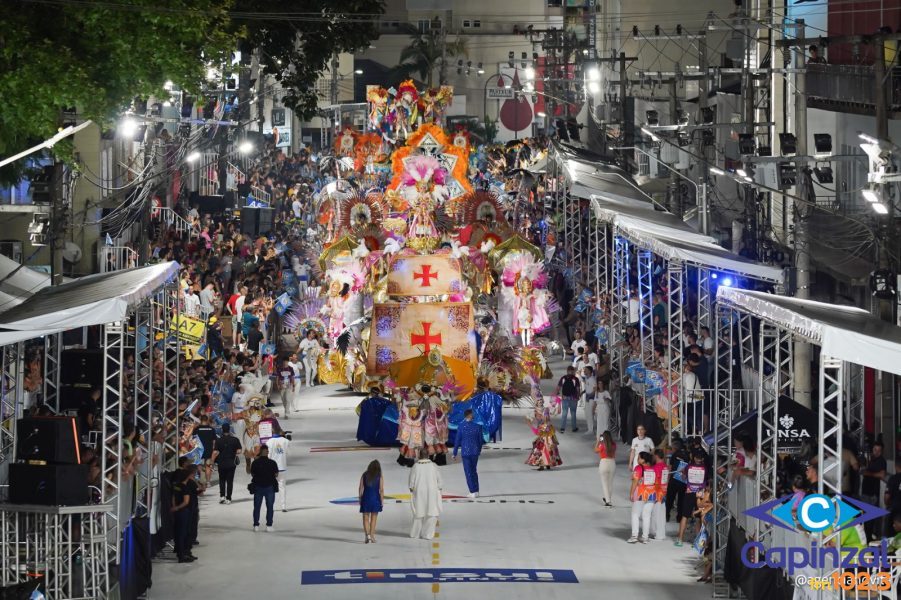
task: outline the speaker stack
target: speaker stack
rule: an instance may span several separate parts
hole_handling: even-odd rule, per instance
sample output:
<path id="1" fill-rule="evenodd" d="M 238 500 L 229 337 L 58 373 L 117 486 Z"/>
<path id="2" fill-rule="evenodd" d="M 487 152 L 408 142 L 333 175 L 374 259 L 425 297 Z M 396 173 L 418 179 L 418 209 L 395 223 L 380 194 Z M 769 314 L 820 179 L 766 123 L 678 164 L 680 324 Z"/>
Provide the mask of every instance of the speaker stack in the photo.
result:
<path id="1" fill-rule="evenodd" d="M 9 499 L 11 503 L 59 506 L 84 505 L 89 502 L 88 475 L 88 465 L 82 465 L 75 417 L 31 417 L 21 419 L 17 422 L 16 437 L 16 452 L 17 462 L 9 465 Z"/>
<path id="2" fill-rule="evenodd" d="M 241 210 L 241 233 L 255 237 L 270 232 L 272 228 L 274 209 L 270 208 L 244 207 Z"/>
<path id="3" fill-rule="evenodd" d="M 60 409 L 64 411 L 76 410 L 80 407 L 82 402 L 90 397 L 93 388 L 102 388 L 104 352 L 100 349 L 70 349 L 62 351 L 60 363 Z"/>

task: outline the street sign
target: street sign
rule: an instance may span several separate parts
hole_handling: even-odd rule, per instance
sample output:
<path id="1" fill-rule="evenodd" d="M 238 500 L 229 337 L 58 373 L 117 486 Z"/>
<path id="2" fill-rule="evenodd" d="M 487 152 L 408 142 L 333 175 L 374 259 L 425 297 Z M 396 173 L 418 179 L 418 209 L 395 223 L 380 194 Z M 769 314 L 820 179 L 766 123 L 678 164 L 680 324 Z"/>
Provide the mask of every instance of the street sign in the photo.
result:
<path id="1" fill-rule="evenodd" d="M 515 97 L 515 93 L 512 87 L 510 88 L 487 88 L 487 99 L 512 99 Z"/>

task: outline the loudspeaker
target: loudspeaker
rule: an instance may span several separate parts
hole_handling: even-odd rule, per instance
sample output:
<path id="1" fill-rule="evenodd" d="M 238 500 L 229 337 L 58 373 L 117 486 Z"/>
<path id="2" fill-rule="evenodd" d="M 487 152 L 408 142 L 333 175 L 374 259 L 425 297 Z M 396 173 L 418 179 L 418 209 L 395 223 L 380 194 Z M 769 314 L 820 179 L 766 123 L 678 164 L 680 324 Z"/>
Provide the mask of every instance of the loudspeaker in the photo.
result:
<path id="1" fill-rule="evenodd" d="M 103 350 L 97 349 L 70 349 L 61 351 L 60 366 L 60 384 L 87 388 L 101 387 L 103 376 Z"/>
<path id="2" fill-rule="evenodd" d="M 16 458 L 20 461 L 43 461 L 49 464 L 80 464 L 80 452 L 78 441 L 77 425 L 74 417 L 29 417 L 18 420 L 16 432 Z"/>
<path id="3" fill-rule="evenodd" d="M 200 214 L 222 215 L 226 209 L 226 201 L 225 197 L 220 195 L 204 196 L 198 195 L 191 203 L 192 206 L 196 206 Z"/>
<path id="4" fill-rule="evenodd" d="M 241 233 L 255 237 L 271 231 L 274 213 L 274 209 L 270 208 L 243 207 L 241 210 Z"/>
<path id="5" fill-rule="evenodd" d="M 31 504 L 57 506 L 66 506 L 87 505 L 90 499 L 88 484 L 88 465 L 35 465 L 20 463 L 9 464 L 9 501 L 14 504 Z"/>

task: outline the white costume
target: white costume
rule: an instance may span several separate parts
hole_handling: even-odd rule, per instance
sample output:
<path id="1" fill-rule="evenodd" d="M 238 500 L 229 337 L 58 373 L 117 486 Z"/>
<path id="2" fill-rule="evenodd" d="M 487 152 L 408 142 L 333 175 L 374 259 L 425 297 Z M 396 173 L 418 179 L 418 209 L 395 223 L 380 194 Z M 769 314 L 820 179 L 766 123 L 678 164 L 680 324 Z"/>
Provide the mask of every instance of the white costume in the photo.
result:
<path id="1" fill-rule="evenodd" d="M 281 501 L 281 507 L 282 511 L 286 511 L 287 501 L 287 482 L 286 477 L 287 461 L 287 457 L 289 442 L 286 437 L 278 436 L 274 436 L 265 443 L 269 450 L 269 458 L 276 462 L 279 470 L 278 477 L 279 489 L 277 496 Z"/>
<path id="2" fill-rule="evenodd" d="M 434 536 L 437 519 L 441 512 L 441 497 L 442 481 L 437 465 L 429 459 L 420 459 L 412 467 L 409 478 L 409 488 L 412 492 L 411 505 L 413 520 L 410 537 L 417 538 L 432 539 Z"/>
<path id="3" fill-rule="evenodd" d="M 612 395 L 605 390 L 597 394 L 596 424 L 596 433 L 599 435 L 610 428 L 610 421 L 612 414 Z"/>
<path id="4" fill-rule="evenodd" d="M 313 387 L 317 373 L 318 360 L 321 348 L 318 340 L 314 339 L 304 338 L 299 345 L 299 350 L 302 356 L 302 361 L 306 375 L 307 387 Z"/>

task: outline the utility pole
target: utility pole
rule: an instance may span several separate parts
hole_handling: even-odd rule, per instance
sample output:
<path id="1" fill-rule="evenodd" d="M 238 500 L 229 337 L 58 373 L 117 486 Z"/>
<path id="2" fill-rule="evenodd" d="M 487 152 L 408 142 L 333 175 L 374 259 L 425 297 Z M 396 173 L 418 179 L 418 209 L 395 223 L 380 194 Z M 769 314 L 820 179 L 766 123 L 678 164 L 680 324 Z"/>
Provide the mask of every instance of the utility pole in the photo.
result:
<path id="1" fill-rule="evenodd" d="M 810 299 L 810 271 L 811 267 L 808 222 L 812 211 L 810 206 L 804 202 L 794 201 L 793 208 L 796 298 Z M 797 156 L 804 157 L 808 154 L 807 131 L 806 58 L 804 46 L 798 49 L 796 56 L 795 122 L 796 152 Z M 809 343 L 797 341 L 794 348 L 794 400 L 807 408 L 811 408 L 811 349 Z M 796 195 L 803 200 L 810 198 L 808 165 L 806 159 L 800 159 L 796 161 L 797 177 Z M 805 35 L 804 19 L 798 19 L 796 25 L 796 37 L 803 39 Z"/>
<path id="2" fill-rule="evenodd" d="M 330 96 L 330 104 L 333 106 L 338 103 L 338 69 L 339 67 L 338 54 L 334 52 L 331 63 L 331 73 Z"/>
<path id="3" fill-rule="evenodd" d="M 65 246 L 65 237 L 67 226 L 67 213 L 69 200 L 65 184 L 65 164 L 57 159 L 53 166 L 50 188 L 51 196 L 49 234 L 50 241 L 51 285 L 56 286 L 62 284 L 63 274 L 63 259 L 62 252 Z"/>
<path id="4" fill-rule="evenodd" d="M 697 145 L 697 155 L 701 157 L 697 181 L 698 185 L 699 196 L 696 200 L 698 204 L 698 221 L 701 234 L 709 235 L 709 224 L 711 213 L 708 203 L 707 187 L 709 174 L 709 170 L 707 158 L 707 145 L 704 139 L 706 132 L 701 132 L 696 141 Z M 698 104 L 699 108 L 698 115 L 702 115 L 708 104 L 709 87 L 706 33 L 701 31 L 698 38 L 699 70 L 701 74 L 701 78 L 698 83 Z"/>
<path id="5" fill-rule="evenodd" d="M 675 153 L 675 159 L 672 170 L 670 172 L 670 195 L 669 210 L 674 214 L 681 219 L 683 216 L 683 209 L 680 178 L 677 169 L 678 162 L 681 151 L 677 149 Z M 670 119 L 674 124 L 676 121 L 676 116 L 679 109 L 677 82 L 678 78 L 673 76 L 670 86 Z M 675 73 L 679 71 L 678 63 L 675 67 Z"/>
<path id="6" fill-rule="evenodd" d="M 439 85 L 445 85 L 447 80 L 447 34 L 446 19 L 441 19 L 437 17 L 434 19 L 440 28 L 439 33 L 439 38 L 441 46 L 441 60 L 439 68 Z"/>

